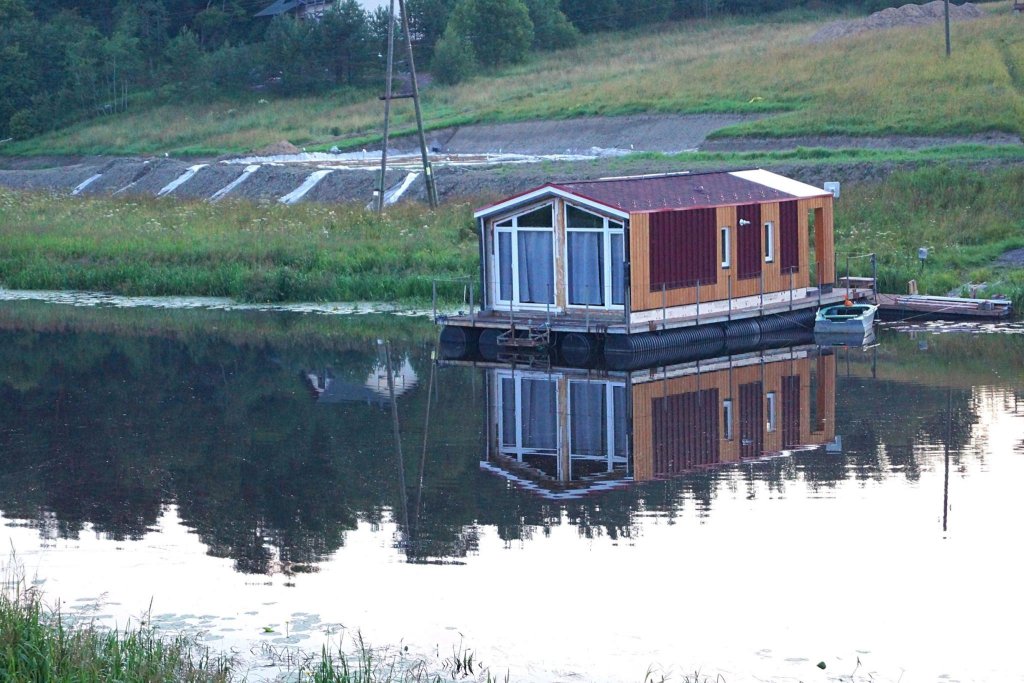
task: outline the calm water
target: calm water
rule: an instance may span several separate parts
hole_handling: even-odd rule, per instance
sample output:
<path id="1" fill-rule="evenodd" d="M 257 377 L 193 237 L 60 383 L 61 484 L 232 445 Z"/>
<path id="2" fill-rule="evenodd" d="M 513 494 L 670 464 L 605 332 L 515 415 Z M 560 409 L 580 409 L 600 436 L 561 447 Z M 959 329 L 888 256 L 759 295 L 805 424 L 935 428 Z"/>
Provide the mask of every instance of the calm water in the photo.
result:
<path id="1" fill-rule="evenodd" d="M 642 681 L 646 673 L 721 675 L 725 681 L 1024 681 L 1019 649 L 1024 595 L 1019 527 L 1024 511 L 1024 327 L 884 330 L 875 348 L 850 350 L 802 345 L 620 375 L 433 364 L 433 327 L 422 321 L 374 316 L 340 317 L 257 312 L 121 310 L 9 301 L 0 305 L 0 542 L 14 551 L 13 563 L 71 614 L 120 624 L 145 616 L 162 629 L 198 631 L 214 647 L 243 654 L 256 679 L 274 674 L 268 648 L 308 648 L 360 632 L 374 645 L 409 646 L 411 654 L 436 661 L 460 646 L 512 681 Z"/>

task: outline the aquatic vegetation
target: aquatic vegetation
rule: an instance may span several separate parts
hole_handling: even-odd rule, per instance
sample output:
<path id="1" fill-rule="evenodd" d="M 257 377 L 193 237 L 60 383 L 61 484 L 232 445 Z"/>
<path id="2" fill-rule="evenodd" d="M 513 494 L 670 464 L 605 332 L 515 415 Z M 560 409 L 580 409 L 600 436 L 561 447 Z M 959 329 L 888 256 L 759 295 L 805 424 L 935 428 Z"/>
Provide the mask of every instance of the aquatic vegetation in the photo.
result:
<path id="1" fill-rule="evenodd" d="M 227 657 L 212 655 L 209 650 L 186 637 L 167 638 L 144 626 L 108 630 L 93 624 L 73 624 L 66 620 L 59 610 L 46 607 L 39 591 L 29 586 L 19 577 L 12 578 L 9 569 L 6 589 L 0 596 L 0 679 L 7 681 L 46 681 L 54 683 L 104 683 L 109 681 L 148 683 L 159 681 L 194 683 L 226 683 L 231 680 L 231 661 Z"/>

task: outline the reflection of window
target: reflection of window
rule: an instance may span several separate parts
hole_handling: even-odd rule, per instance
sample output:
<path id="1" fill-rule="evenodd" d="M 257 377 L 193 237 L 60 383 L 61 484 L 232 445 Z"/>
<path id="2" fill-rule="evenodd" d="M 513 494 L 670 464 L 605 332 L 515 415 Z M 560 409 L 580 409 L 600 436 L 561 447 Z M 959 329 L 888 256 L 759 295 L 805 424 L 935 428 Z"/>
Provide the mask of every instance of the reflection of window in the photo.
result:
<path id="1" fill-rule="evenodd" d="M 726 226 L 721 228 L 721 249 L 722 259 L 721 264 L 722 268 L 729 268 L 731 265 L 731 255 L 730 232 L 730 228 Z"/>
<path id="2" fill-rule="evenodd" d="M 776 430 L 776 396 L 775 392 L 768 392 L 766 396 L 767 426 L 767 432 L 773 432 Z"/>
<path id="3" fill-rule="evenodd" d="M 529 453 L 558 454 L 557 382 L 552 379 L 504 375 L 499 377 L 500 385 L 498 396 L 499 407 L 499 442 L 502 452 L 522 460 L 522 456 Z"/>
<path id="4" fill-rule="evenodd" d="M 765 262 L 773 262 L 775 258 L 775 246 L 774 225 L 771 221 L 764 224 L 764 243 Z"/>
<path id="5" fill-rule="evenodd" d="M 531 304 L 551 304 L 555 302 L 554 291 L 553 205 L 549 204 L 495 223 L 496 238 L 495 273 L 497 295 L 500 302 Z"/>
<path id="6" fill-rule="evenodd" d="M 562 421 L 566 413 L 564 393 L 559 406 L 559 380 L 539 373 L 498 371 L 495 376 L 497 452 L 562 481 L 578 481 L 595 476 L 625 470 L 628 462 L 627 396 L 624 384 L 602 381 L 568 381 L 568 426 Z M 568 432 L 567 444 L 561 435 Z"/>
<path id="7" fill-rule="evenodd" d="M 725 440 L 733 440 L 733 403 L 731 399 L 725 399 L 723 402 L 723 412 L 722 416 L 724 428 L 723 433 Z"/>
<path id="8" fill-rule="evenodd" d="M 623 223 L 583 210 L 571 205 L 566 205 L 568 301 L 570 305 L 579 306 L 615 307 L 624 305 L 624 246 Z"/>
<path id="9" fill-rule="evenodd" d="M 628 450 L 626 394 L 624 385 L 606 382 L 571 381 L 569 385 L 570 456 L 573 463 L 574 472 L 585 470 L 589 472 L 610 471 L 625 466 Z"/>

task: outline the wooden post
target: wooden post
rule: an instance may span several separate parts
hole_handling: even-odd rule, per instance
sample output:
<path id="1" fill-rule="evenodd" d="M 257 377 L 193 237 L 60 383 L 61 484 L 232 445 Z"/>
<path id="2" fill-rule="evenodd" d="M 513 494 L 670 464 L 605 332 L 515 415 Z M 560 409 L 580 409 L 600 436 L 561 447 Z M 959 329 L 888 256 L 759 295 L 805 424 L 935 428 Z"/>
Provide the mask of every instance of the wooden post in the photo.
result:
<path id="1" fill-rule="evenodd" d="M 414 106 L 417 124 L 428 199 L 431 208 L 437 208 L 438 199 L 426 142 L 419 97 L 419 92 L 412 43 L 405 0 L 398 0 L 401 13 L 403 30 L 407 44 L 408 60 L 412 84 Z"/>
<path id="2" fill-rule="evenodd" d="M 383 212 L 386 181 L 387 157 L 389 141 L 390 109 L 393 92 L 393 65 L 395 21 L 395 0 L 391 0 L 390 7 L 388 29 L 388 51 L 386 63 L 386 78 L 384 124 L 380 175 L 377 202 L 377 210 L 378 214 Z"/>
<path id="3" fill-rule="evenodd" d="M 949 0 L 945 0 L 944 4 L 945 28 L 945 40 L 946 54 L 947 58 L 951 56 L 951 46 L 950 23 L 950 7 Z"/>

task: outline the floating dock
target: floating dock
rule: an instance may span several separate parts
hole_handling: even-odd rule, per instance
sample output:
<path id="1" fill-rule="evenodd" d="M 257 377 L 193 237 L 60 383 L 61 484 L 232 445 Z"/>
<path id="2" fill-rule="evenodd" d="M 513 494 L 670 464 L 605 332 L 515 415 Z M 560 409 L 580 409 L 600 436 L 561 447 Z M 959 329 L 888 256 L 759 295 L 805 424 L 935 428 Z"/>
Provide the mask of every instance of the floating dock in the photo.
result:
<path id="1" fill-rule="evenodd" d="M 1002 320 L 1009 319 L 1013 313 L 1011 301 L 1006 299 L 975 299 L 921 295 L 877 294 L 877 302 L 881 312 L 888 317 L 901 317 L 962 318 L 993 320 Z"/>

